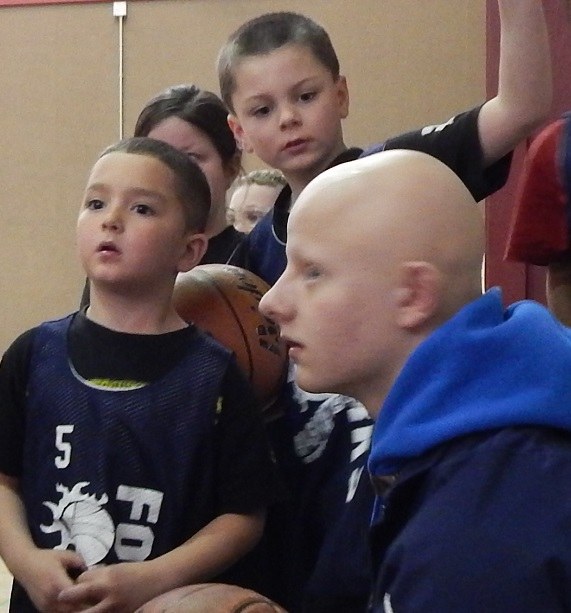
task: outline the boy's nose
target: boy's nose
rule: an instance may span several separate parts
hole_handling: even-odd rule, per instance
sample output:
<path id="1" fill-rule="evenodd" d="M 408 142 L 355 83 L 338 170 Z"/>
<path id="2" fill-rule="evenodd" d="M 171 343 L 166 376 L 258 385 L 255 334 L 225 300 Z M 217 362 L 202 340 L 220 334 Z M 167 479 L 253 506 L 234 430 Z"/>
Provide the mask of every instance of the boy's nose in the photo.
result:
<path id="1" fill-rule="evenodd" d="M 280 125 L 282 128 L 299 123 L 300 119 L 299 113 L 297 108 L 293 104 L 289 104 L 282 107 L 280 115 Z"/>
<path id="2" fill-rule="evenodd" d="M 260 312 L 265 316 L 276 322 L 273 312 L 272 303 L 272 288 L 263 295 L 258 306 Z"/>
<path id="3" fill-rule="evenodd" d="M 110 206 L 107 210 L 102 223 L 103 228 L 107 230 L 112 230 L 116 231 L 120 230 L 123 226 L 122 218 L 119 209 Z"/>
<path id="4" fill-rule="evenodd" d="M 261 313 L 273 321 L 279 324 L 274 307 L 274 288 L 270 288 L 262 297 L 258 306 Z"/>
<path id="5" fill-rule="evenodd" d="M 280 279 L 278 282 L 264 294 L 259 304 L 259 309 L 261 313 L 279 325 L 285 320 L 285 315 L 287 308 L 283 298 L 283 293 L 281 289 Z"/>

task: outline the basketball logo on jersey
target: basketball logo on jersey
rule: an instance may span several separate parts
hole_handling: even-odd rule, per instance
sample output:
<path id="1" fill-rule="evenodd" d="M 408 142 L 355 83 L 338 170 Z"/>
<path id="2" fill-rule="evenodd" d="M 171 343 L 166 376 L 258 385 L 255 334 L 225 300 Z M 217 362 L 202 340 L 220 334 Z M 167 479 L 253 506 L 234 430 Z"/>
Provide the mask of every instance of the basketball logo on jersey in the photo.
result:
<path id="1" fill-rule="evenodd" d="M 122 522 L 115 525 L 113 519 L 104 507 L 109 499 L 106 493 L 99 497 L 82 491 L 91 483 L 79 482 L 70 489 L 61 484 L 56 484 L 56 491 L 62 495 L 58 505 L 48 501 L 42 503 L 53 513 L 53 523 L 49 525 L 40 525 L 41 531 L 47 534 L 59 532 L 61 541 L 54 549 L 62 550 L 73 549 L 81 554 L 88 567 L 103 561 L 112 548 L 120 561 L 141 561 L 147 559 L 151 553 L 154 541 L 153 527 L 158 521 L 163 500 L 163 494 L 155 490 L 122 485 L 117 488 L 115 499 L 128 509 L 128 522 Z"/>
<path id="2" fill-rule="evenodd" d="M 108 512 L 103 508 L 109 499 L 105 493 L 100 497 L 81 492 L 90 482 L 79 482 L 71 490 L 60 484 L 56 484 L 56 490 L 62 495 L 58 505 L 48 501 L 42 502 L 53 513 L 53 523 L 47 526 L 41 524 L 40 529 L 45 533 L 61 532 L 61 543 L 54 549 L 63 550 L 72 548 L 81 554 L 87 566 L 91 566 L 103 560 L 113 545 L 115 538 L 115 529 L 113 521 Z"/>

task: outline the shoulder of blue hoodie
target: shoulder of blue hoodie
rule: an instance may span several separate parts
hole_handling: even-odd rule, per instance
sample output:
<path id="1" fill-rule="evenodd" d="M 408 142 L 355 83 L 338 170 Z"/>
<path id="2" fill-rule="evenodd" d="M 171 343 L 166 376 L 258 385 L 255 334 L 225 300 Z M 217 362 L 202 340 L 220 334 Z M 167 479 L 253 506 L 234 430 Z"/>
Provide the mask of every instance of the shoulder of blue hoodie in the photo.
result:
<path id="1" fill-rule="evenodd" d="M 568 484 L 571 480 L 571 436 L 564 430 L 533 426 L 521 428 L 503 428 L 462 437 L 443 444 L 405 466 L 386 495 L 382 518 L 373 528 L 372 538 L 375 575 L 372 611 L 432 611 L 474 613 L 571 611 L 571 549 L 569 545 L 569 530 L 571 526 L 571 499 L 568 494 Z"/>
<path id="2" fill-rule="evenodd" d="M 571 334 L 540 305 L 523 301 L 504 311 L 499 291 L 492 291 L 467 307 L 420 345 L 409 359 L 382 408 L 375 429 L 369 466 L 375 482 L 390 483 L 381 476 L 395 475 L 393 484 L 377 505 L 373 539 L 375 574 L 374 611 L 438 610 L 443 611 L 562 611 L 571 609 L 571 550 L 568 546 L 568 534 L 571 523 L 571 501 L 566 490 L 571 478 L 571 386 L 568 375 L 571 364 Z"/>
<path id="3" fill-rule="evenodd" d="M 374 429 L 369 469 L 373 475 L 392 475 L 412 459 L 443 443 L 465 435 L 507 427 L 533 425 L 571 430 L 571 329 L 564 327 L 541 305 L 532 301 L 521 301 L 504 310 L 500 291 L 496 287 L 465 307 L 421 343 L 409 357 L 381 408 Z"/>

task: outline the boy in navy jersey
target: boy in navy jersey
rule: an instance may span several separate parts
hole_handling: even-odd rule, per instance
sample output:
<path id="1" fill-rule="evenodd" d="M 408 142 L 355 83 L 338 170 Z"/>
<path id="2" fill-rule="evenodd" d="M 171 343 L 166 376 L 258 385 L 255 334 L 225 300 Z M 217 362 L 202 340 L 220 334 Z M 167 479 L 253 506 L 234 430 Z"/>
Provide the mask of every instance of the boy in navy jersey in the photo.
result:
<path id="1" fill-rule="evenodd" d="M 539 0 L 499 0 L 501 31 L 498 94 L 480 106 L 463 113 L 442 124 L 396 136 L 365 151 L 346 146 L 341 125 L 349 110 L 349 91 L 327 31 L 306 16 L 287 12 L 266 14 L 245 23 L 231 35 L 219 54 L 218 67 L 221 95 L 230 110 L 229 122 L 243 149 L 252 152 L 270 166 L 281 170 L 288 182 L 272 208 L 245 239 L 233 263 L 251 270 L 273 285 L 285 268 L 288 213 L 302 189 L 326 168 L 384 149 L 406 148 L 424 151 L 444 161 L 463 181 L 477 201 L 503 186 L 509 170 L 509 152 L 549 114 L 551 97 L 550 55 L 542 4 Z M 298 610 L 354 613 L 364 608 L 369 593 L 370 571 L 366 538 L 373 496 L 365 471 L 373 423 L 360 403 L 340 396 L 307 394 L 295 387 L 293 371 L 283 392 L 284 418 L 271 425 L 271 435 L 282 465 L 289 468 L 295 494 L 292 505 L 276 522 L 279 528 L 289 521 L 285 555 L 278 547 L 274 568 L 283 566 L 274 597 L 294 612 Z M 374 78 L 382 78 L 370 66 Z"/>
<path id="2" fill-rule="evenodd" d="M 41 325 L 21 335 L 4 354 L 0 370 L 0 553 L 15 579 L 10 609 L 16 611 L 135 610 L 142 603 L 177 586 L 209 580 L 226 570 L 254 547 L 263 532 L 265 509 L 274 496 L 274 466 L 253 396 L 230 352 L 178 316 L 170 301 L 176 275 L 198 264 L 207 246 L 204 231 L 210 204 L 210 192 L 203 174 L 189 158 L 161 141 L 134 137 L 110 147 L 102 154 L 91 171 L 77 223 L 77 242 L 80 258 L 91 284 L 91 301 L 86 310 Z"/>
<path id="3" fill-rule="evenodd" d="M 571 610 L 571 549 L 567 541 L 571 517 L 568 484 L 571 478 L 571 333 L 542 306 L 532 301 L 521 301 L 505 309 L 498 287 L 482 294 L 481 269 L 485 240 L 483 219 L 468 190 L 451 170 L 435 158 L 418 152 L 394 150 L 328 169 L 307 186 L 293 208 L 288 225 L 287 268 L 259 305 L 262 311 L 277 322 L 289 346 L 298 384 L 310 392 L 333 392 L 357 398 L 376 421 L 368 467 L 377 493 L 373 531 L 374 587 L 370 611 L 377 613 L 441 612 L 446 613 L 562 612 Z"/>

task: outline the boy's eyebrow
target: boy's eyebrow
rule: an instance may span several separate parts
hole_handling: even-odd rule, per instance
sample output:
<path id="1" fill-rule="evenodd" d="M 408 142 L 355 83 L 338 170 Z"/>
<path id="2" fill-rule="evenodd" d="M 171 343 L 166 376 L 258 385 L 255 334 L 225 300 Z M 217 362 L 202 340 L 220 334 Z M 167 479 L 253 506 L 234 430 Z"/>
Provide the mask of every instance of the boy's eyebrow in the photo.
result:
<path id="1" fill-rule="evenodd" d="M 128 188 L 125 190 L 130 197 L 136 197 L 150 198 L 156 200 L 160 202 L 165 202 L 166 200 L 165 196 L 161 193 L 156 191 L 138 187 L 134 187 L 132 188 Z M 102 191 L 108 191 L 109 187 L 103 183 L 95 183 L 87 186 L 86 192 L 101 190 Z"/>
<path id="2" fill-rule="evenodd" d="M 306 77 L 297 82 L 292 85 L 289 89 L 293 89 L 300 88 L 313 83 L 315 81 L 320 78 L 320 75 L 311 75 L 313 76 Z M 251 96 L 247 96 L 245 99 L 246 102 L 250 102 L 254 101 L 258 99 L 263 99 L 271 96 L 272 95 L 262 92 L 260 93 L 252 94 Z"/>
<path id="3" fill-rule="evenodd" d="M 133 188 L 127 190 L 129 195 L 135 197 L 140 197 L 151 198 L 161 202 L 166 202 L 166 197 L 162 193 L 147 189 L 143 188 Z"/>

